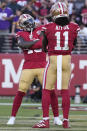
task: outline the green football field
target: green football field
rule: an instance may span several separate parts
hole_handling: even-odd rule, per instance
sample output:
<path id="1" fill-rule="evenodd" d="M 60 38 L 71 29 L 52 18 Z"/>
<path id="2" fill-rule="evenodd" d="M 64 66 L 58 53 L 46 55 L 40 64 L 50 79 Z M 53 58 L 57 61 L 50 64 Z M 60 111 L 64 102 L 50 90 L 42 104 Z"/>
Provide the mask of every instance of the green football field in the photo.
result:
<path id="1" fill-rule="evenodd" d="M 45 128 L 47 129 L 33 129 L 32 126 L 37 122 L 42 119 L 41 103 L 30 103 L 32 102 L 25 103 L 23 99 L 23 102 L 21 108 L 20 108 L 18 113 L 16 119 L 15 125 L 11 126 L 7 126 L 6 124 L 10 116 L 12 105 L 12 101 L 14 100 L 10 99 L 0 99 L 0 131 L 40 131 L 38 130 L 43 131 L 67 131 L 65 130 L 74 131 L 87 131 L 87 105 L 85 104 L 71 104 L 70 117 L 69 115 L 71 128 L 67 129 L 65 129 L 61 126 L 57 126 L 53 124 L 53 115 L 50 108 L 50 127 L 49 129 Z M 61 103 L 60 101 L 59 108 L 60 117 L 62 120 L 62 112 L 61 107 Z"/>

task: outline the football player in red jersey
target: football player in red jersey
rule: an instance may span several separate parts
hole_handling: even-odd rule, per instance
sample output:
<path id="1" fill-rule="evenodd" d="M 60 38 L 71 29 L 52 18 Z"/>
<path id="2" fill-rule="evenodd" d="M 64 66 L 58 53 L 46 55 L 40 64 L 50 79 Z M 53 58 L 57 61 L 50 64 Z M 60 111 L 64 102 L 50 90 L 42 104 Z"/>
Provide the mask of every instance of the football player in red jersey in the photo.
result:
<path id="1" fill-rule="evenodd" d="M 78 25 L 76 23 L 70 22 L 69 21 L 68 8 L 66 4 L 61 2 L 57 2 L 52 6 L 51 11 L 50 10 L 53 20 L 53 22 L 48 24 L 44 26 L 43 37 L 44 35 L 43 44 L 43 49 L 45 52 L 48 51 L 49 59 L 44 72 L 44 76 L 43 85 L 44 93 L 42 96 L 43 117 L 44 119 L 47 118 L 48 118 L 47 122 L 48 121 L 49 122 L 49 105 L 51 97 L 50 98 L 50 93 L 52 89 L 52 87 L 55 85 L 56 79 L 58 83 L 57 86 L 61 87 L 62 104 L 63 114 L 63 127 L 65 128 L 69 128 L 69 113 L 70 103 L 69 88 L 68 90 L 70 76 L 71 68 L 71 63 L 70 65 L 71 57 L 71 53 L 74 47 L 74 45 L 76 42 L 77 34 L 80 29 Z M 44 125 L 48 124 L 44 121 L 45 122 L 41 122 L 34 125 L 34 128 L 40 128 L 40 124 L 43 125 L 44 123 Z M 48 47 L 48 48 L 45 47 L 49 46 Z M 44 98 L 44 102 L 43 100 Z"/>
<path id="2" fill-rule="evenodd" d="M 23 27 L 23 31 L 18 32 L 17 35 L 18 44 L 23 50 L 25 60 L 24 62 L 22 71 L 19 84 L 19 88 L 16 95 L 14 99 L 12 110 L 11 116 L 8 122 L 7 121 L 7 125 L 13 125 L 15 123 L 16 115 L 21 104 L 23 97 L 28 89 L 32 82 L 35 77 L 36 76 L 37 76 L 41 84 L 42 82 L 43 75 L 45 64 L 46 66 L 46 55 L 43 51 L 42 53 L 42 38 L 40 36 L 40 31 L 41 31 L 40 27 L 36 28 L 35 27 L 34 19 L 29 15 L 28 14 L 24 14 L 20 16 L 19 20 L 19 24 L 22 29 Z M 58 116 L 59 116 L 58 109 L 58 100 L 55 94 L 54 90 L 52 90 L 51 93 L 53 99 L 51 99 L 51 103 L 53 111 L 54 117 L 54 124 L 61 125 L 62 123 Z"/>

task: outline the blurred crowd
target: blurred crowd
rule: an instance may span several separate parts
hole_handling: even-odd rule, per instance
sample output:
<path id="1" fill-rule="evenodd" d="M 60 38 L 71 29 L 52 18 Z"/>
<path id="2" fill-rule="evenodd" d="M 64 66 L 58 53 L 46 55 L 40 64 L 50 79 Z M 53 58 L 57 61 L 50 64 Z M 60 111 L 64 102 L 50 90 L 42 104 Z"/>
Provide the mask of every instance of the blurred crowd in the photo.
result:
<path id="1" fill-rule="evenodd" d="M 18 20 L 21 14 L 26 13 L 27 13 L 33 16 L 35 19 L 36 26 L 38 26 L 43 24 L 47 24 L 47 23 L 52 21 L 52 18 L 50 16 L 50 9 L 53 4 L 57 1 L 60 1 L 58 0 L 0 0 L 0 33 L 4 33 L 2 34 L 8 33 L 12 33 L 14 35 L 17 31 L 21 30 L 18 24 Z M 78 40 L 80 39 L 80 43 L 81 43 L 85 44 L 87 40 L 86 36 L 87 32 L 87 0 L 68 0 L 69 6 L 68 5 L 70 20 L 71 21 L 78 23 L 81 29 Z M 4 39 L 0 38 L 0 49 Z M 64 0 L 59 0 L 62 1 Z"/>
<path id="2" fill-rule="evenodd" d="M 18 22 L 17 24 L 20 15 L 23 13 L 27 13 L 31 15 L 35 18 L 36 24 L 38 26 L 42 24 L 46 24 L 52 20 L 50 16 L 50 9 L 53 4 L 57 1 L 60 1 L 58 0 L 0 0 L 0 32 L 2 32 L 2 31 L 14 33 L 18 31 L 19 30 L 21 29 L 18 26 Z M 78 23 L 82 28 L 82 25 L 86 27 L 87 27 L 87 0 L 68 0 L 69 6 L 69 10 L 70 20 Z"/>
<path id="3" fill-rule="evenodd" d="M 33 102 L 40 102 L 42 97 L 42 86 L 39 81 L 37 77 L 35 77 L 29 89 L 26 94 L 25 101 L 26 102 L 30 101 L 29 100 L 29 99 Z"/>

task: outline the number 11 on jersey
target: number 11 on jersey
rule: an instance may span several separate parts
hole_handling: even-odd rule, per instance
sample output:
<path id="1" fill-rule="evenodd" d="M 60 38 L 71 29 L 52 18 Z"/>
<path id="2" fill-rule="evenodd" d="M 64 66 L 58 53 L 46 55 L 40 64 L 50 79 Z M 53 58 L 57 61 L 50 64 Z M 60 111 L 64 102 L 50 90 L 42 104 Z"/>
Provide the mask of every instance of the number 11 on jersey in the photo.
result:
<path id="1" fill-rule="evenodd" d="M 65 31 L 63 34 L 64 38 L 65 36 L 64 47 L 61 47 L 61 36 L 60 38 L 61 34 L 60 36 L 61 32 L 56 32 L 55 34 L 57 42 L 57 47 L 56 45 L 55 50 L 69 50 L 68 41 L 68 31 Z"/>

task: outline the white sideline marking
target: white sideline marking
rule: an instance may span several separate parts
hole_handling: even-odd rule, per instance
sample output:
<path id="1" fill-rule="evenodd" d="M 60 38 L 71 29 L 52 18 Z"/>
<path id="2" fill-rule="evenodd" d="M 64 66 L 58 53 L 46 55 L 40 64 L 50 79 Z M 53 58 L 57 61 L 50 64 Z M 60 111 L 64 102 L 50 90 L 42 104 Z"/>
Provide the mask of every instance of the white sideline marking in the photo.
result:
<path id="1" fill-rule="evenodd" d="M 41 106 L 41 104 L 31 104 L 23 103 L 20 105 L 25 106 Z M 7 106 L 9 105 L 10 106 L 14 105 L 12 104 L 14 103 L 0 103 L 0 105 Z"/>
<path id="2" fill-rule="evenodd" d="M 32 104 L 23 103 L 20 105 L 25 106 L 41 106 L 41 104 L 36 104 L 32 103 Z M 87 105 L 81 104 L 71 104 L 71 107 L 87 107 Z M 7 106 L 9 105 L 10 106 L 14 105 L 12 104 L 14 103 L 0 103 L 0 105 Z M 60 106 L 61 108 L 61 104 L 57 104 Z"/>

